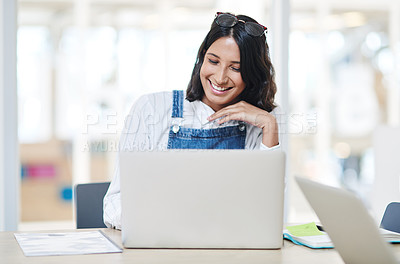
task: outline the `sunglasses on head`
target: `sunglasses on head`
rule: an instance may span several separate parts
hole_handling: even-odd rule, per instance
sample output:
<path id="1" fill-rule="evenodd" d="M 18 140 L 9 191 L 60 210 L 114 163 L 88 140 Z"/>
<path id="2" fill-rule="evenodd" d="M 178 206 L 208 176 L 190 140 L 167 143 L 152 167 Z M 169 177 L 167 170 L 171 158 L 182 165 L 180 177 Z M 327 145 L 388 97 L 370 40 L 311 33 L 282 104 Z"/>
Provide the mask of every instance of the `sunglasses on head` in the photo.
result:
<path id="1" fill-rule="evenodd" d="M 253 22 L 247 22 L 243 20 L 238 19 L 235 15 L 229 13 L 217 12 L 215 19 L 216 24 L 222 27 L 230 28 L 235 26 L 238 22 L 240 22 L 244 23 L 244 26 L 245 30 L 249 35 L 257 37 L 261 36 L 265 33 L 267 33 L 267 27 L 264 26 L 260 24 Z"/>

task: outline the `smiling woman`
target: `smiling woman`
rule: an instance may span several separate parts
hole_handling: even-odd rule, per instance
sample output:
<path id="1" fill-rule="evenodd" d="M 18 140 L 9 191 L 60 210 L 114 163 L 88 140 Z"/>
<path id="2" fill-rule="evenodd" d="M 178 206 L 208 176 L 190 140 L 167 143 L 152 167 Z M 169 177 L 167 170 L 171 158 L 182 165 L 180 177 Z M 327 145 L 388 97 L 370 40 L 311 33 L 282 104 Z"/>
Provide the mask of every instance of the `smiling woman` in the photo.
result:
<path id="1" fill-rule="evenodd" d="M 120 140 L 120 151 L 136 151 L 178 149 L 250 149 L 273 150 L 279 148 L 279 131 L 276 116 L 277 111 L 274 102 L 276 87 L 274 80 L 274 70 L 269 57 L 269 50 L 266 40 L 266 28 L 247 16 L 242 15 L 236 16 L 229 13 L 217 13 L 210 30 L 200 47 L 190 81 L 185 95 L 184 91 L 163 92 L 144 95 L 133 106 L 126 120 L 126 124 Z M 121 223 L 120 217 L 121 211 L 119 169 L 117 161 L 114 177 L 104 200 L 104 219 L 107 226 L 121 229 Z"/>

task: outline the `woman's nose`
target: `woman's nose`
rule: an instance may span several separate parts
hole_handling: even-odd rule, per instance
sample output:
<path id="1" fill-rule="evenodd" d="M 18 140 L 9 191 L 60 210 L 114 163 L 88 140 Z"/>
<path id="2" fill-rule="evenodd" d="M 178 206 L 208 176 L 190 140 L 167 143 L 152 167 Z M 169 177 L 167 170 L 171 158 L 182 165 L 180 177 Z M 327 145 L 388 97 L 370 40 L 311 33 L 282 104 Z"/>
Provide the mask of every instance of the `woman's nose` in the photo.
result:
<path id="1" fill-rule="evenodd" d="M 216 78 L 217 84 L 222 85 L 222 84 L 226 84 L 228 82 L 228 78 L 227 73 L 225 69 L 219 69 L 217 73 L 216 74 Z"/>

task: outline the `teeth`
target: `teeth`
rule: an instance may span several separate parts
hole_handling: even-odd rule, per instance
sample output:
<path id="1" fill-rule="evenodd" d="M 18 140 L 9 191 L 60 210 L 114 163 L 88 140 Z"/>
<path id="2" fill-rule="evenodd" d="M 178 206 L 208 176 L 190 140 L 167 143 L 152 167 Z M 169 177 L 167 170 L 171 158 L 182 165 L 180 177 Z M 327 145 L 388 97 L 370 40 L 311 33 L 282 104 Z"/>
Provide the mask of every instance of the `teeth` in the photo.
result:
<path id="1" fill-rule="evenodd" d="M 217 86 L 211 82 L 212 87 L 216 90 L 219 91 L 224 91 L 229 89 L 231 87 L 227 87 L 225 88 L 226 87 L 221 87 Z"/>

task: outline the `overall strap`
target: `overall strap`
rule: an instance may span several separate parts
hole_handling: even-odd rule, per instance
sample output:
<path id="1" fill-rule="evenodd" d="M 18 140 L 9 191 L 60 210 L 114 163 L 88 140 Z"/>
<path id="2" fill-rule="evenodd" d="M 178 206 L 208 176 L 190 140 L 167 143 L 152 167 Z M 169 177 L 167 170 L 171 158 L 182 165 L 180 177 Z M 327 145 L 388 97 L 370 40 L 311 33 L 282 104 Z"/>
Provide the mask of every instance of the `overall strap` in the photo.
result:
<path id="1" fill-rule="evenodd" d="M 173 90 L 173 103 L 172 114 L 172 118 L 183 118 L 183 107 L 184 95 L 182 90 Z"/>

